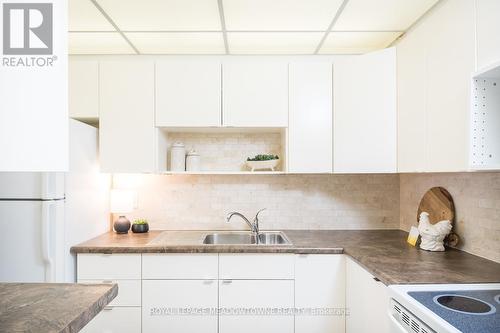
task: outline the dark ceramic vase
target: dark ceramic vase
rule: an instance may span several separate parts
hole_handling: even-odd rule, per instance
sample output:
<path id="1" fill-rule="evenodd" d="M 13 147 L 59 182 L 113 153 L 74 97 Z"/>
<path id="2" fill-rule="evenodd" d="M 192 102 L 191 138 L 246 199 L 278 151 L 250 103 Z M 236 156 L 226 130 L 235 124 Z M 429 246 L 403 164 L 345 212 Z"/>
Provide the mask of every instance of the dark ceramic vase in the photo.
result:
<path id="1" fill-rule="evenodd" d="M 137 233 L 145 233 L 149 231 L 149 225 L 147 224 L 132 224 L 132 232 Z"/>
<path id="2" fill-rule="evenodd" d="M 130 221 L 124 216 L 120 216 L 114 223 L 114 228 L 115 232 L 120 234 L 124 234 L 128 233 L 129 228 L 130 230 L 131 225 Z"/>

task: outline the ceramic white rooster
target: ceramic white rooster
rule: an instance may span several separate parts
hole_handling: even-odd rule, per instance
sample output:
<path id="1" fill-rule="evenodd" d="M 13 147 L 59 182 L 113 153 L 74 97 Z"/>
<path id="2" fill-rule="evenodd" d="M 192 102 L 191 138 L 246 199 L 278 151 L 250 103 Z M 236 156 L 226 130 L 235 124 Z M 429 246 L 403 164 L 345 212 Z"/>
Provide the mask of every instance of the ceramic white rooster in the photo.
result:
<path id="1" fill-rule="evenodd" d="M 445 249 L 443 243 L 444 238 L 448 235 L 452 228 L 451 221 L 445 220 L 432 224 L 430 221 L 428 212 L 422 212 L 420 215 L 418 228 L 421 238 L 420 248 L 425 250 L 432 251 L 444 251 Z"/>

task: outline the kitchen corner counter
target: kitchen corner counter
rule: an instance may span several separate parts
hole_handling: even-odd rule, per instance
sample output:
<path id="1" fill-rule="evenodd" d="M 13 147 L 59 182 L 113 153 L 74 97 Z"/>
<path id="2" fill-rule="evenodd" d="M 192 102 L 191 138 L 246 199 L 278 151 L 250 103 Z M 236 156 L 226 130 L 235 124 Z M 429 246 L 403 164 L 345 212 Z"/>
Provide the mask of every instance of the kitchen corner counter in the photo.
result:
<path id="1" fill-rule="evenodd" d="M 205 235 L 214 231 L 151 231 L 145 234 L 119 234 L 109 232 L 88 241 L 72 247 L 71 252 L 76 253 L 228 253 L 290 253 L 313 254 L 346 254 L 387 285 L 394 284 L 487 283 L 500 283 L 500 264 L 459 250 L 449 249 L 444 252 L 429 252 L 421 250 L 406 243 L 407 232 L 399 230 L 282 230 L 293 244 L 289 246 L 227 245 L 206 245 L 202 243 Z"/>
<path id="2" fill-rule="evenodd" d="M 78 332 L 108 304 L 115 298 L 118 292 L 117 284 L 97 285 L 75 284 L 43 283 L 0 283 L 0 332 L 35 332 L 40 333 L 51 332 Z"/>

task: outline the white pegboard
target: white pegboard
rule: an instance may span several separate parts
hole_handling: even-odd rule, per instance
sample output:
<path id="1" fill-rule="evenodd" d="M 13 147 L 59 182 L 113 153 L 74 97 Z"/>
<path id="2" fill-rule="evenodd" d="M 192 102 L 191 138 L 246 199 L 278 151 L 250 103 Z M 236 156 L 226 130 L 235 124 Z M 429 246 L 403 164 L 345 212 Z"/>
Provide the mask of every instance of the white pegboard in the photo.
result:
<path id="1" fill-rule="evenodd" d="M 473 78 L 472 87 L 471 132 L 471 144 L 470 155 L 471 167 L 474 169 L 480 169 L 491 170 L 500 169 L 500 78 L 495 78 L 478 77 Z"/>

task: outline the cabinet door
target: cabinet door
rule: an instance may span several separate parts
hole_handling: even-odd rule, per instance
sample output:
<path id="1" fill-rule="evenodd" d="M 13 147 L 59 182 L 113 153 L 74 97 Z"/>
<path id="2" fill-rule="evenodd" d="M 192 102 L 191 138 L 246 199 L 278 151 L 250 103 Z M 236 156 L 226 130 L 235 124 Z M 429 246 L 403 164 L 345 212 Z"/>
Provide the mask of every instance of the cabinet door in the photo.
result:
<path id="1" fill-rule="evenodd" d="M 324 315 L 316 315 L 306 312 L 303 314 L 295 317 L 295 333 L 338 333 L 345 332 L 345 259 L 343 255 L 332 255 L 314 254 L 312 255 L 296 255 L 295 266 L 295 307 L 298 309 L 327 309 L 328 313 Z"/>
<path id="2" fill-rule="evenodd" d="M 207 61 L 188 61 L 172 60 L 170 61 L 161 61 L 156 63 L 156 126 L 175 127 L 210 127 L 221 126 L 221 65 L 219 62 Z"/>
<path id="3" fill-rule="evenodd" d="M 332 129 L 332 63 L 291 63 L 289 70 L 290 79 L 289 84 L 290 93 L 289 98 L 289 154 L 288 158 L 289 164 L 289 171 L 293 173 L 327 173 L 332 172 L 332 156 L 333 152 Z"/>
<path id="4" fill-rule="evenodd" d="M 294 284 L 293 280 L 221 280 L 219 288 L 219 305 L 221 313 L 219 319 L 219 333 L 252 333 L 256 332 L 263 333 L 294 333 L 294 319 L 293 315 L 270 313 L 259 314 L 259 311 L 275 311 L 271 309 L 278 311 L 293 308 L 294 304 Z"/>
<path id="5" fill-rule="evenodd" d="M 218 291 L 217 280 L 144 280 L 142 286 L 143 303 L 142 308 L 142 318 L 143 332 L 148 333 L 160 332 L 193 333 L 191 332 L 217 333 L 217 314 L 215 310 L 217 307 L 217 295 Z"/>
<path id="6" fill-rule="evenodd" d="M 261 62 L 253 62 L 247 59 L 239 63 L 238 61 L 224 63 L 223 68 L 223 125 L 227 126 L 244 127 L 284 127 L 288 126 L 288 63 L 271 61 Z"/>
<path id="7" fill-rule="evenodd" d="M 100 63 L 100 158 L 101 172 L 152 172 L 156 170 L 156 130 L 154 126 L 154 63 L 142 60 L 130 61 L 115 61 L 104 61 Z"/>
<path id="8" fill-rule="evenodd" d="M 412 30 L 410 38 L 404 38 L 398 43 L 397 50 L 398 119 L 398 172 L 424 172 L 427 166 L 426 161 L 426 51 L 425 44 L 427 40 L 425 25 L 420 25 L 417 30 Z"/>
<path id="9" fill-rule="evenodd" d="M 485 67 L 494 63 L 500 62 L 500 44 L 498 41 L 498 31 L 500 31 L 500 22 L 499 18 L 500 8 L 500 2 L 497 0 L 481 0 L 476 2 L 476 6 L 477 14 L 476 19 L 477 31 L 476 35 L 477 41 L 477 70 L 480 70 Z"/>
<path id="10" fill-rule="evenodd" d="M 336 61 L 334 65 L 334 141 L 334 173 L 383 173 L 396 172 L 396 123 L 397 119 L 396 110 L 396 54 L 395 47 L 359 56 L 354 56 Z"/>
<path id="11" fill-rule="evenodd" d="M 387 288 L 382 282 L 376 280 L 372 275 L 351 259 L 347 257 L 346 262 L 346 308 L 350 314 L 346 318 L 346 333 L 373 332 L 389 332 L 389 319 L 388 315 L 389 299 Z"/>
<path id="12" fill-rule="evenodd" d="M 141 307 L 105 307 L 102 311 L 87 324 L 81 331 L 83 333 L 136 333 L 141 332 Z"/>
<path id="13" fill-rule="evenodd" d="M 473 15 L 474 1 L 446 1 L 438 8 L 440 15 L 432 15 L 426 20 L 426 24 L 433 28 L 427 38 L 427 120 L 426 125 L 428 152 L 428 167 L 426 171 L 433 172 L 448 172 L 465 171 L 469 169 L 468 158 L 470 113 L 471 101 L 471 74 L 474 70 L 475 60 L 475 23 Z M 439 28 L 439 34 L 434 33 Z"/>
<path id="14" fill-rule="evenodd" d="M 69 115 L 71 118 L 87 120 L 97 120 L 99 116 L 99 74 L 99 64 L 97 60 L 93 60 L 75 59 L 70 57 L 69 62 L 68 76 L 69 78 L 68 85 L 69 93 Z"/>

